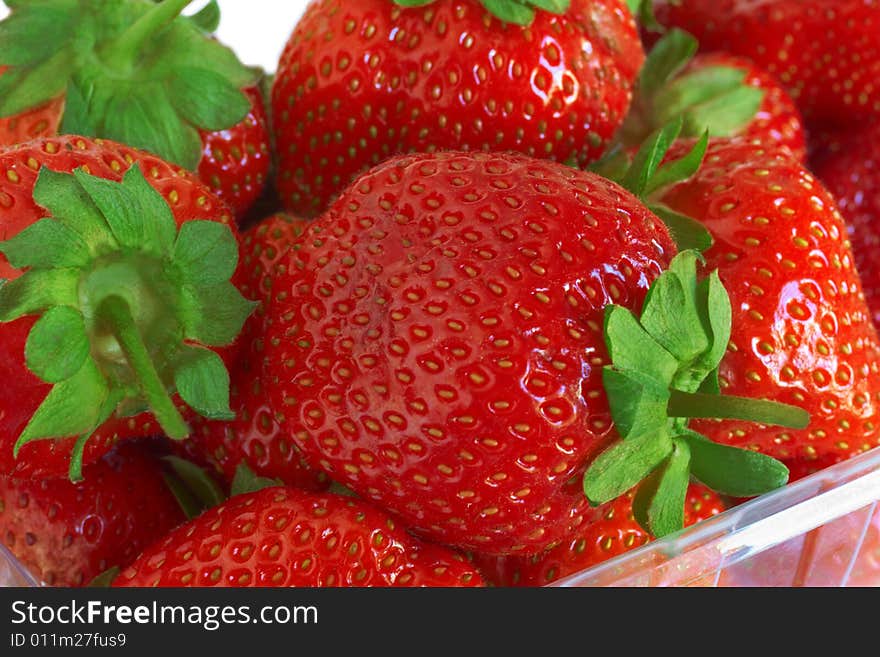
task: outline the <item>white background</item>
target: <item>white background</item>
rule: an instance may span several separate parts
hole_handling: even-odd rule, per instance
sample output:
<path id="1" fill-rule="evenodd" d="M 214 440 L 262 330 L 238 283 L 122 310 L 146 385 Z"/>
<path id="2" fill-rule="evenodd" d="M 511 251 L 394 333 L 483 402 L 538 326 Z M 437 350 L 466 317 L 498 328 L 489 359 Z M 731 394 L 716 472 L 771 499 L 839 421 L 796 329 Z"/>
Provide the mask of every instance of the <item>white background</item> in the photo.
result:
<path id="1" fill-rule="evenodd" d="M 218 0 L 222 13 L 221 23 L 217 34 L 220 40 L 234 49 L 245 64 L 262 67 L 269 72 L 274 71 L 284 45 L 309 0 Z M 185 13 L 192 13 L 207 4 L 207 0 L 195 0 Z M 8 10 L 0 4 L 0 16 L 5 16 Z"/>

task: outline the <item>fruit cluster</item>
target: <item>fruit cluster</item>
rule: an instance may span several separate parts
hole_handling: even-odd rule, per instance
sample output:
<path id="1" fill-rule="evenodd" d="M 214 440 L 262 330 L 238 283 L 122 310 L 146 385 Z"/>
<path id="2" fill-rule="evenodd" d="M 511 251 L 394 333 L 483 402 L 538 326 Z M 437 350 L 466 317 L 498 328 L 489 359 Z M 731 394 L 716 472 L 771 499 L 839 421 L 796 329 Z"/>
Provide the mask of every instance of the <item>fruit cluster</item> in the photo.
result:
<path id="1" fill-rule="evenodd" d="M 213 34 L 220 18 L 217 4 L 184 16 L 189 0 L 6 0 L 11 11 L 0 31 L 0 541 L 48 586 L 543 586 L 880 445 L 880 268 L 880 11 L 878 0 L 688 0 L 314 0 L 294 28 L 273 78 L 246 67 Z"/>

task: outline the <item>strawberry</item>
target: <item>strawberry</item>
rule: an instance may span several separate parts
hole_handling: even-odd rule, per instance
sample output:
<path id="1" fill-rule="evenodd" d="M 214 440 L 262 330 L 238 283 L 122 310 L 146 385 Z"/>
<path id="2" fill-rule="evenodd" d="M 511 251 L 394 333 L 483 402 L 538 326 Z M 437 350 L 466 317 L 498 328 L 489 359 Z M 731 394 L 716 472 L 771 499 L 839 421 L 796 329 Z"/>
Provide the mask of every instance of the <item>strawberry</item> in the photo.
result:
<path id="1" fill-rule="evenodd" d="M 293 488 L 271 487 L 257 492 L 238 495 L 170 533 L 167 537 L 145 550 L 135 562 L 115 579 L 114 586 L 137 587 L 153 586 L 172 587 L 294 587 L 391 586 L 424 587 L 480 586 L 483 582 L 478 572 L 459 555 L 446 548 L 426 544 L 412 537 L 385 513 L 363 502 L 339 495 L 310 493 Z"/>
<path id="2" fill-rule="evenodd" d="M 220 19 L 214 3 L 193 17 L 177 17 L 192 0 L 166 0 L 156 5 L 140 0 L 112 0 L 98 3 L 88 0 L 42 0 L 38 2 L 10 1 L 11 14 L 0 23 L 0 118 L 0 144 L 13 145 L 35 137 L 55 136 L 59 132 L 110 139 L 155 153 L 167 161 L 196 172 L 241 218 L 260 195 L 269 173 L 269 130 L 264 103 L 257 87 L 258 73 L 242 65 L 232 52 L 210 37 Z M 82 51 L 82 44 L 89 44 L 89 51 Z"/>
<path id="3" fill-rule="evenodd" d="M 641 145 L 648 134 L 660 128 L 680 114 L 683 119 L 682 138 L 697 138 L 707 131 L 711 137 L 743 136 L 759 141 L 768 147 L 784 146 L 803 161 L 806 157 L 806 137 L 802 118 L 792 99 L 774 78 L 754 65 L 750 60 L 727 53 L 696 54 L 699 46 L 693 36 L 678 29 L 672 29 L 654 45 L 640 74 L 633 106 L 618 137 L 623 146 L 630 147 Z"/>
<path id="4" fill-rule="evenodd" d="M 522 155 L 446 152 L 393 158 L 362 176 L 306 231 L 276 280 L 266 352 L 273 408 L 308 462 L 366 499 L 394 512 L 418 533 L 436 541 L 488 554 L 537 553 L 566 538 L 592 515 L 588 504 L 608 502 L 647 478 L 640 505 L 676 509 L 659 520 L 657 535 L 680 524 L 689 469 L 685 441 L 700 440 L 686 431 L 686 416 L 671 413 L 679 399 L 690 400 L 723 352 L 724 294 L 711 279 L 697 287 L 695 255 L 689 252 L 673 260 L 675 247 L 665 226 L 628 191 L 598 175 Z M 754 456 L 771 475 L 759 484 L 778 485 L 788 473 L 756 454 L 695 446 L 700 473 L 718 483 L 717 454 L 738 452 L 726 467 L 731 474 Z M 644 307 L 645 329 L 630 311 Z"/>
<path id="5" fill-rule="evenodd" d="M 218 349 L 230 359 L 237 335 L 253 307 L 230 281 L 238 261 L 238 237 L 225 205 L 194 177 L 149 154 L 118 144 L 70 136 L 32 141 L 0 152 L 0 277 L 6 281 L 0 287 L 0 375 L 5 383 L 0 390 L 0 475 L 53 476 L 67 472 L 79 479 L 82 462 L 95 462 L 116 440 L 161 433 L 180 440 L 191 432 L 178 406 L 212 418 L 232 418 L 228 403 L 229 376 Z"/>
<path id="6" fill-rule="evenodd" d="M 628 111 L 634 81 L 645 56 L 633 18 L 622 0 L 572 0 L 568 2 L 495 2 L 472 0 L 436 0 L 417 3 L 391 0 L 360 0 L 356 5 L 342 0 L 321 0 L 311 3 L 286 44 L 272 89 L 273 129 L 279 157 L 278 191 L 287 210 L 308 218 L 320 213 L 359 173 L 393 154 L 442 150 L 511 150 L 557 160 L 585 164 L 600 157 Z"/>
<path id="7" fill-rule="evenodd" d="M 218 131 L 200 131 L 203 144 L 203 154 L 196 170 L 197 175 L 207 184 L 217 196 L 225 200 L 240 221 L 255 204 L 264 190 L 271 165 L 268 120 L 262 95 L 255 86 L 243 90 L 251 104 L 247 117 L 242 121 L 227 129 Z"/>
<path id="8" fill-rule="evenodd" d="M 776 77 L 788 91 L 809 123 L 826 123 L 848 125 L 880 115 L 880 88 L 875 84 L 880 72 L 880 41 L 877 36 L 880 25 L 880 3 L 876 0 L 765 0 L 761 2 L 738 0 L 657 0 L 655 9 L 658 20 L 664 25 L 680 27 L 696 36 L 704 50 L 721 51 L 749 58 L 761 69 Z"/>
<path id="9" fill-rule="evenodd" d="M 852 245 L 856 267 L 860 273 L 863 287 L 870 314 L 876 325 L 880 326 L 880 270 L 876 267 L 880 253 L 880 121 L 860 131 L 851 133 L 841 140 L 839 150 L 818 160 L 813 169 L 818 178 L 825 184 L 837 201 L 840 211 L 847 223 L 848 235 Z"/>
<path id="10" fill-rule="evenodd" d="M 166 485 L 159 453 L 153 444 L 137 441 L 121 444 L 101 459 L 85 468 L 85 481 L 75 484 L 64 478 L 35 480 L 0 477 L 0 539 L 25 566 L 40 580 L 51 586 L 82 586 L 110 568 L 128 566 L 140 552 L 187 519 Z"/>
<path id="11" fill-rule="evenodd" d="M 270 408 L 266 383 L 264 345 L 268 317 L 266 309 L 273 291 L 273 280 L 292 245 L 306 227 L 305 221 L 279 214 L 264 220 L 243 234 L 243 267 L 246 274 L 241 277 L 241 291 L 249 298 L 258 300 L 261 304 L 245 324 L 241 337 L 242 347 L 231 370 L 232 388 L 230 405 L 237 418 L 231 421 L 196 420 L 193 439 L 186 442 L 189 449 L 221 470 L 228 481 L 232 481 L 240 464 L 245 463 L 258 475 L 278 479 L 289 485 L 311 489 L 319 489 L 327 486 L 327 475 L 308 468 L 303 461 L 301 452 L 281 429 Z"/>
<path id="12" fill-rule="evenodd" d="M 596 519 L 582 527 L 570 538 L 540 555 L 529 557 L 510 556 L 504 557 L 484 557 L 475 554 L 474 560 L 488 580 L 498 586 L 543 586 L 583 571 L 646 544 L 652 540 L 652 536 L 635 519 L 633 509 L 634 492 L 630 491 L 595 510 Z M 684 518 L 684 526 L 690 526 L 725 511 L 725 504 L 719 496 L 701 484 L 692 484 L 688 489 Z"/>
<path id="13" fill-rule="evenodd" d="M 774 399 L 801 407 L 809 412 L 813 421 L 807 429 L 796 431 L 774 427 L 746 425 L 738 421 L 700 421 L 693 426 L 715 441 L 761 451 L 789 463 L 805 460 L 842 460 L 880 444 L 878 424 L 880 349 L 847 236 L 847 229 L 832 196 L 804 166 L 782 152 L 767 151 L 760 146 L 736 139 L 714 141 L 710 146 L 704 164 L 694 176 L 658 194 L 667 207 L 700 220 L 714 236 L 715 245 L 705 253 L 706 267 L 717 269 L 733 300 L 733 316 L 730 346 L 720 366 L 720 384 L 726 393 Z"/>

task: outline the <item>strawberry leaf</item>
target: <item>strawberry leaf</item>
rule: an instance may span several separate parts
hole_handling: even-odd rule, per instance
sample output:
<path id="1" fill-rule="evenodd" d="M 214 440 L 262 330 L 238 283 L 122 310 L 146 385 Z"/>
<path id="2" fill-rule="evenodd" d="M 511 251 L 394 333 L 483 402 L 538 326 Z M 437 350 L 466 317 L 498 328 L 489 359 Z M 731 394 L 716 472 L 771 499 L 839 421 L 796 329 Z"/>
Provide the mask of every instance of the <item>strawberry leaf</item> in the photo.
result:
<path id="1" fill-rule="evenodd" d="M 242 463 L 237 467 L 230 490 L 230 497 L 256 492 L 263 489 L 283 485 L 280 480 L 259 476 L 250 469 L 246 464 Z"/>
<path id="2" fill-rule="evenodd" d="M 7 241 L 0 243 L 0 253 L 4 254 L 11 265 L 17 269 L 45 267 L 52 263 L 65 268 L 75 268 L 84 266 L 92 258 L 88 247 L 78 235 L 63 224 L 53 219 L 46 218 L 38 221 Z"/>
<path id="3" fill-rule="evenodd" d="M 85 361 L 80 369 L 74 376 L 54 386 L 33 416 L 16 442 L 14 450 L 16 457 L 21 447 L 32 441 L 47 438 L 63 438 L 91 434 L 98 425 L 102 408 L 106 400 L 110 395 L 110 389 L 103 375 L 91 359 Z"/>
<path id="4" fill-rule="evenodd" d="M 663 348 L 645 329 L 628 309 L 613 304 L 605 308 L 605 319 L 604 326 L 607 346 L 616 368 L 622 371 L 637 371 L 651 378 L 659 387 L 669 387 L 679 366 L 678 360 Z"/>
<path id="5" fill-rule="evenodd" d="M 231 420 L 236 417 L 229 407 L 229 390 L 230 380 L 228 372 L 222 360 L 215 352 L 205 349 L 188 347 L 181 351 L 174 373 L 175 386 L 182 399 L 202 416 L 214 420 Z"/>
<path id="6" fill-rule="evenodd" d="M 597 457 L 590 465 L 584 475 L 583 482 L 584 492 L 590 503 L 596 506 L 617 498 L 637 485 L 667 459 L 673 448 L 672 440 L 666 432 L 639 435 L 617 442 Z"/>
<path id="7" fill-rule="evenodd" d="M 625 439 L 633 435 L 649 434 L 666 423 L 668 402 L 670 394 L 668 386 L 659 386 L 652 380 L 640 377 L 637 372 L 627 372 L 606 366 L 603 371 L 603 383 L 618 433 Z"/>
<path id="8" fill-rule="evenodd" d="M 40 207 L 47 209 L 53 218 L 75 232 L 90 249 L 93 255 L 97 252 L 117 248 L 118 244 L 103 216 L 83 188 L 72 175 L 55 172 L 45 167 L 40 170 L 33 192 L 33 199 Z"/>
<path id="9" fill-rule="evenodd" d="M 55 306 L 47 311 L 35 324 L 30 332 L 26 343 L 25 356 L 28 368 L 45 382 L 58 383 L 71 378 L 81 369 L 89 355 L 90 346 L 82 314 L 77 310 L 68 306 Z"/>
<path id="10" fill-rule="evenodd" d="M 783 486 L 788 482 L 789 471 L 782 463 L 761 453 L 732 447 L 715 443 L 695 432 L 682 433 L 682 439 L 689 446 L 691 454 L 691 474 L 705 485 L 720 493 L 736 497 L 749 497 L 756 496 Z M 748 473 L 748 477 L 740 477 L 738 473 Z"/>
<path id="11" fill-rule="evenodd" d="M 659 467 L 639 486 L 633 501 L 633 513 L 637 521 L 655 537 L 662 537 L 680 530 L 684 524 L 684 510 L 688 488 L 691 457 L 688 443 L 676 438 L 670 454 L 663 464 Z"/>
<path id="12" fill-rule="evenodd" d="M 78 303 L 78 292 L 79 272 L 74 269 L 53 269 L 51 270 L 32 270 L 18 278 L 0 285 L 0 322 L 9 322 L 26 315 L 39 313 L 55 305 L 68 305 L 76 307 Z"/>
<path id="13" fill-rule="evenodd" d="M 231 344 L 239 334 L 245 322 L 257 305 L 245 299 L 237 288 L 227 280 L 218 284 L 201 286 L 186 286 L 183 290 L 181 301 L 183 327 L 187 338 L 209 346 L 225 346 Z"/>
<path id="14" fill-rule="evenodd" d="M 189 503 L 189 513 L 185 507 L 185 512 L 189 518 L 193 518 L 205 510 L 223 503 L 227 498 L 223 491 L 214 479 L 201 467 L 185 459 L 171 455 L 162 458 L 171 468 L 178 481 L 176 482 L 177 490 L 172 486 L 172 492 L 182 492 L 180 488 L 181 484 L 194 500 L 195 504 Z"/>
<path id="15" fill-rule="evenodd" d="M 238 251 L 236 241 L 229 227 L 218 222 L 202 221 L 192 221 L 182 226 L 175 244 L 172 257 L 173 262 L 183 281 L 196 285 L 208 285 L 220 283 L 227 280 L 233 275 L 238 263 Z"/>
<path id="16" fill-rule="evenodd" d="M 661 345 L 680 362 L 689 362 L 704 352 L 710 345 L 693 299 L 689 299 L 681 279 L 674 271 L 667 271 L 659 277 L 651 287 L 645 300 L 640 321 L 645 330 Z"/>

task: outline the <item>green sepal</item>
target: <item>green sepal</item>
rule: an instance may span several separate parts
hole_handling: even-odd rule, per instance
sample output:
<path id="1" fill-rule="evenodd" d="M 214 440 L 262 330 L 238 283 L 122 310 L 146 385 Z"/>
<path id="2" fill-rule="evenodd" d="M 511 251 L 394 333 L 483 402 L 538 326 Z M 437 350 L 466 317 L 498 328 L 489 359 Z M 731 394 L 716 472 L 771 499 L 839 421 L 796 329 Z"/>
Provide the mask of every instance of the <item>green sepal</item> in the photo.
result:
<path id="1" fill-rule="evenodd" d="M 485 9 L 501 20 L 515 25 L 528 26 L 534 21 L 536 9 L 560 15 L 568 11 L 570 4 L 570 0 L 479 0 Z M 432 4 L 437 0 L 393 0 L 398 6 L 407 7 L 420 7 Z"/>
<path id="2" fill-rule="evenodd" d="M 795 429 L 804 429 L 809 426 L 810 416 L 808 412 L 799 407 L 768 400 L 739 397 L 728 395 L 717 395 L 677 390 L 672 390 L 669 398 L 668 415 L 674 418 L 740 420 Z"/>
<path id="3" fill-rule="evenodd" d="M 121 184 L 107 179 L 94 176 L 81 169 L 74 170 L 74 176 L 106 220 L 113 235 L 120 245 L 129 249 L 140 249 L 157 255 L 167 253 L 174 241 L 177 230 L 171 211 L 164 199 L 146 181 L 139 167 L 134 164 L 126 173 Z"/>
<path id="4" fill-rule="evenodd" d="M 597 457 L 589 466 L 583 476 L 583 490 L 590 503 L 595 506 L 611 501 L 630 490 L 646 477 L 668 457 L 674 447 L 669 433 L 662 430 L 658 433 L 651 433 L 633 437 L 617 442 Z"/>
<path id="5" fill-rule="evenodd" d="M 0 64 L 11 67 L 25 67 L 35 65 L 50 59 L 65 47 L 70 42 L 80 20 L 80 0 L 61 0 L 54 2 L 30 2 L 4 3 L 14 10 L 12 14 L 0 23 Z"/>
<path id="6" fill-rule="evenodd" d="M 74 376 L 54 386 L 38 409 L 34 414 L 15 444 L 14 453 L 16 457 L 22 446 L 32 441 L 48 438 L 64 438 L 91 434 L 98 425 L 103 406 L 110 394 L 110 389 L 104 377 L 92 360 L 88 358 Z"/>
<path id="7" fill-rule="evenodd" d="M 0 78 L 0 117 L 11 117 L 40 106 L 63 94 L 67 86 L 73 67 L 74 56 L 68 49 L 62 49 L 51 57 L 31 68 L 14 68 L 6 70 Z"/>
<path id="8" fill-rule="evenodd" d="M 230 490 L 230 497 L 245 494 L 257 492 L 264 489 L 284 485 L 280 480 L 266 477 L 262 477 L 253 472 L 246 464 L 242 463 L 237 466 Z"/>
<path id="9" fill-rule="evenodd" d="M 697 301 L 700 316 L 703 320 L 705 330 L 710 339 L 710 347 L 698 361 L 697 366 L 700 370 L 715 371 L 717 380 L 717 369 L 727 350 L 730 341 L 732 322 L 732 307 L 729 295 L 720 278 L 719 272 L 716 270 L 711 273 L 698 284 Z"/>
<path id="10" fill-rule="evenodd" d="M 120 566 L 116 566 L 109 568 L 93 578 L 86 586 L 86 588 L 110 588 L 121 571 Z"/>
<path id="11" fill-rule="evenodd" d="M 648 54 L 639 76 L 637 95 L 637 99 L 650 98 L 667 87 L 671 80 L 682 71 L 698 52 L 699 43 L 695 37 L 687 32 L 678 28 L 672 28 L 657 42 Z M 671 120 L 673 116 L 667 116 L 665 121 Z"/>
<path id="12" fill-rule="evenodd" d="M 61 305 L 77 306 L 79 301 L 78 294 L 79 271 L 74 269 L 52 269 L 50 270 L 31 270 L 16 279 L 0 284 L 0 322 L 8 322 L 30 314 L 38 314 L 52 306 Z"/>
<path id="13" fill-rule="evenodd" d="M 709 347 L 709 341 L 706 335 L 694 301 L 685 290 L 683 282 L 675 271 L 670 270 L 662 274 L 651 287 L 647 295 L 643 306 L 640 323 L 650 335 L 680 362 L 691 362 Z M 686 258 L 691 252 L 684 252 Z"/>
<path id="14" fill-rule="evenodd" d="M 159 3 L 134 2 L 130 0 L 45 0 L 23 4 L 0 23 L 0 66 L 10 67 L 0 78 L 0 112 L 4 117 L 16 114 L 69 92 L 61 127 L 67 133 L 111 139 L 153 152 L 166 160 L 194 171 L 202 157 L 199 130 L 225 130 L 244 120 L 251 106 L 242 91 L 258 81 L 254 72 L 239 61 L 233 51 L 210 36 L 218 24 L 218 5 L 214 1 L 192 17 L 176 15 L 187 3 L 169 0 Z"/>
<path id="15" fill-rule="evenodd" d="M 660 166 L 648 181 L 643 194 L 648 197 L 659 190 L 676 183 L 690 178 L 698 172 L 708 149 L 709 139 L 709 132 L 704 132 L 689 152 L 682 157 Z"/>
<path id="16" fill-rule="evenodd" d="M 102 214 L 74 176 L 66 173 L 58 173 L 44 166 L 38 174 L 33 193 L 33 199 L 39 206 L 46 209 L 54 219 L 76 233 L 94 256 L 117 248 L 118 244 Z"/>
<path id="17" fill-rule="evenodd" d="M 645 141 L 635 156 L 629 170 L 620 182 L 627 189 L 638 197 L 644 197 L 653 177 L 669 149 L 682 132 L 683 118 L 679 117 L 655 131 Z"/>
<path id="18" fill-rule="evenodd" d="M 706 262 L 696 250 L 679 253 L 650 287 L 639 318 L 626 309 L 611 306 L 605 310 L 605 341 L 612 364 L 603 369 L 603 382 L 612 418 L 620 440 L 602 453 L 589 465 L 583 481 L 585 493 L 592 504 L 602 503 L 626 492 L 648 478 L 637 491 L 637 517 L 654 535 L 664 535 L 681 528 L 684 499 L 691 463 L 707 485 L 719 484 L 726 491 L 771 491 L 788 471 L 774 459 L 719 445 L 692 444 L 695 436 L 687 426 L 691 418 L 735 419 L 802 429 L 809 425 L 809 413 L 797 407 L 775 402 L 720 395 L 719 367 L 731 335 L 732 306 L 717 271 L 700 278 L 699 269 Z"/>
<path id="19" fill-rule="evenodd" d="M 205 469 L 185 459 L 170 455 L 162 458 L 172 469 L 174 477 L 166 476 L 166 481 L 180 504 L 187 517 L 191 519 L 201 514 L 203 511 L 223 503 L 226 499 L 226 495 L 213 477 L 208 474 Z"/>
<path id="20" fill-rule="evenodd" d="M 221 11 L 217 0 L 210 0 L 210 2 L 197 12 L 189 17 L 190 22 L 200 30 L 208 34 L 216 32 L 219 27 L 221 19 Z"/>
<path id="21" fill-rule="evenodd" d="M 757 496 L 787 485 L 790 474 L 788 468 L 779 461 L 759 452 L 718 444 L 695 432 L 686 432 L 679 438 L 689 445 L 691 456 L 691 472 L 696 479 L 717 492 L 726 495 L 743 498 Z"/>
<path id="22" fill-rule="evenodd" d="M 17 269 L 34 268 L 47 268 L 53 266 L 65 268 L 77 268 L 85 266 L 92 259 L 89 248 L 76 233 L 54 219 L 44 218 L 32 224 L 10 239 L 0 243 L 0 252 L 5 255 L 10 265 Z"/>
<path id="23" fill-rule="evenodd" d="M 614 305 L 608 305 L 605 310 L 604 328 L 608 350 L 615 368 L 622 371 L 638 371 L 644 376 L 650 377 L 658 386 L 669 387 L 679 367 L 678 361 L 651 336 L 628 309 Z"/>
<path id="24" fill-rule="evenodd" d="M 646 377 L 640 377 L 635 373 L 620 371 L 611 367 L 604 367 L 603 372 L 603 383 L 618 433 L 625 439 L 633 435 L 642 435 L 663 426 L 666 422 L 669 397 L 668 385 L 663 386 Z"/>
<path id="25" fill-rule="evenodd" d="M 98 427 L 110 418 L 114 410 L 123 398 L 125 393 L 119 388 L 111 388 L 107 397 L 101 405 L 97 417 L 91 430 L 80 435 L 77 439 L 71 451 L 70 460 L 68 471 L 68 478 L 73 483 L 77 483 L 83 480 L 83 462 L 85 447 L 87 442 Z"/>
<path id="26" fill-rule="evenodd" d="M 187 286 L 183 289 L 182 300 L 182 320 L 186 338 L 208 346 L 227 346 L 232 343 L 241 331 L 245 321 L 259 304 L 245 299 L 239 290 L 230 282 L 226 281 L 217 284 L 202 286 Z"/>
<path id="27" fill-rule="evenodd" d="M 225 365 L 219 355 L 209 349 L 185 347 L 180 352 L 174 371 L 175 386 L 180 397 L 203 417 L 214 420 L 233 420 L 235 415 L 229 407 L 230 387 L 230 377 Z"/>
<path id="28" fill-rule="evenodd" d="M 222 130 L 229 127 L 229 114 L 245 117 L 250 110 L 250 101 L 240 88 L 232 84 L 222 74 L 206 69 L 192 68 L 178 71 L 176 75 L 166 83 L 172 103 L 178 114 L 191 124 L 198 126 L 205 130 Z"/>
<path id="29" fill-rule="evenodd" d="M 664 205 L 657 203 L 649 203 L 647 208 L 663 221 L 678 249 L 682 251 L 689 250 L 695 250 L 699 252 L 706 252 L 714 243 L 714 239 L 708 229 L 700 222 L 686 215 L 674 211 Z"/>
<path id="30" fill-rule="evenodd" d="M 181 280 L 192 285 L 210 285 L 227 281 L 233 274 L 238 264 L 238 245 L 230 228 L 218 222 L 196 220 L 184 224 L 179 231 L 172 253 L 172 261 Z"/>
<path id="31" fill-rule="evenodd" d="M 42 315 L 32 328 L 27 339 L 25 349 L 25 358 L 28 369 L 45 382 L 59 383 L 73 377 L 81 368 L 90 355 L 90 345 L 82 314 L 77 310 L 69 306 L 55 306 Z"/>
<path id="32" fill-rule="evenodd" d="M 690 476 L 691 456 L 688 445 L 684 440 L 674 439 L 672 451 L 662 465 L 655 470 L 638 488 L 633 501 L 633 514 L 639 524 L 646 529 L 655 537 L 659 538 L 674 533 L 684 526 L 684 512 Z"/>

